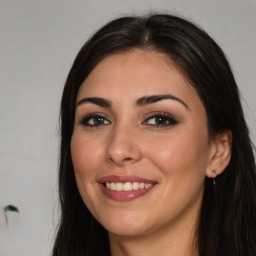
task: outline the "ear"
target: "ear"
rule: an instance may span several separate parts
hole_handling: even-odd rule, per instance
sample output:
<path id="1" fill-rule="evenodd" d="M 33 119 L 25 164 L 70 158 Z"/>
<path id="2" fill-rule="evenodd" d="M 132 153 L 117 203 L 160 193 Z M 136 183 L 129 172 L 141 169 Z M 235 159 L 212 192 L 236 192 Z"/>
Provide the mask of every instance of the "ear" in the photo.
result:
<path id="1" fill-rule="evenodd" d="M 230 162 L 231 155 L 232 135 L 231 130 L 226 130 L 228 131 L 223 131 L 223 132 L 216 135 L 212 140 L 211 144 L 210 157 L 207 168 L 206 172 L 206 176 L 209 178 L 214 178 L 218 175 L 222 173 Z"/>

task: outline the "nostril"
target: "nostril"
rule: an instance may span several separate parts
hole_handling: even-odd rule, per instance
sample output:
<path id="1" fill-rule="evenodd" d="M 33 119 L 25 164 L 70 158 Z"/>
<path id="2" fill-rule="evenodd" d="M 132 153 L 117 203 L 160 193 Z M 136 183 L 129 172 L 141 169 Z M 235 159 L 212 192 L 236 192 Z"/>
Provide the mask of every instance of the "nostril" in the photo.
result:
<path id="1" fill-rule="evenodd" d="M 132 160 L 132 158 L 125 158 L 124 157 L 123 162 L 127 162 Z"/>
<path id="2" fill-rule="evenodd" d="M 120 164 L 120 165 L 132 163 L 135 159 L 134 159 L 131 157 L 127 157 L 118 159 L 116 156 L 116 158 L 110 157 L 109 156 L 108 161 L 109 161 L 113 163 Z"/>

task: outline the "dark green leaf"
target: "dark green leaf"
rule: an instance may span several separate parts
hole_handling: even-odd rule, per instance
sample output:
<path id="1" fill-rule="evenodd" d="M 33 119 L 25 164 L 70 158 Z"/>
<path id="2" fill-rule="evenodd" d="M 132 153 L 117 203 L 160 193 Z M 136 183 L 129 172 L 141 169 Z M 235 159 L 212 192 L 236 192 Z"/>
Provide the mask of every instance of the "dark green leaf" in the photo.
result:
<path id="1" fill-rule="evenodd" d="M 19 210 L 16 206 L 12 205 L 8 205 L 4 208 L 4 212 L 12 211 L 13 212 L 19 212 Z"/>

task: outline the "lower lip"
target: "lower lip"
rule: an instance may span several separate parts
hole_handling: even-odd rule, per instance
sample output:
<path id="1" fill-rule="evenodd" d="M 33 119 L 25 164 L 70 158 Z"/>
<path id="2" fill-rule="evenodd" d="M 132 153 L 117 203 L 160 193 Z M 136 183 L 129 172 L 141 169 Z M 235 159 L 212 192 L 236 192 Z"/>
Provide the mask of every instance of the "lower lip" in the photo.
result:
<path id="1" fill-rule="evenodd" d="M 126 191 L 117 191 L 111 190 L 107 188 L 101 183 L 99 183 L 104 194 L 109 198 L 116 201 L 122 201 L 120 202 L 130 201 L 140 197 L 148 193 L 154 186 L 154 185 L 149 188 L 140 189 L 136 190 Z"/>

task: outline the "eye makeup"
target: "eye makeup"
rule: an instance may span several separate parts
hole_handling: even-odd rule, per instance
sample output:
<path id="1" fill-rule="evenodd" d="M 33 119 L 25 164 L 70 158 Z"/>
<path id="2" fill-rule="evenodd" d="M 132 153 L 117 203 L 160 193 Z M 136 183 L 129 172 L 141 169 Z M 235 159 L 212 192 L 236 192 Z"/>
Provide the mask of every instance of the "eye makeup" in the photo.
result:
<path id="1" fill-rule="evenodd" d="M 173 116 L 168 113 L 164 112 L 153 112 L 146 115 L 146 120 L 141 124 L 155 126 L 160 128 L 162 127 L 166 127 L 173 126 L 179 123 L 178 122 Z"/>
<path id="2" fill-rule="evenodd" d="M 105 114 L 96 112 L 97 113 L 91 113 L 82 117 L 80 121 L 79 122 L 80 125 L 87 127 L 92 127 L 90 128 L 102 126 L 104 125 L 108 125 L 112 123 L 110 121 L 109 118 Z"/>
<path id="3" fill-rule="evenodd" d="M 165 128 L 173 126 L 177 124 L 178 124 L 178 122 L 176 118 L 175 118 L 170 114 L 165 112 L 157 111 L 156 112 L 152 112 L 146 115 L 143 122 L 140 124 L 145 125 L 146 125 L 158 128 Z M 106 115 L 102 113 L 98 112 L 94 112 L 96 113 L 90 113 L 84 116 L 79 120 L 79 124 L 85 127 L 93 128 L 97 128 L 101 126 L 110 125 L 111 123 L 110 118 Z"/>

